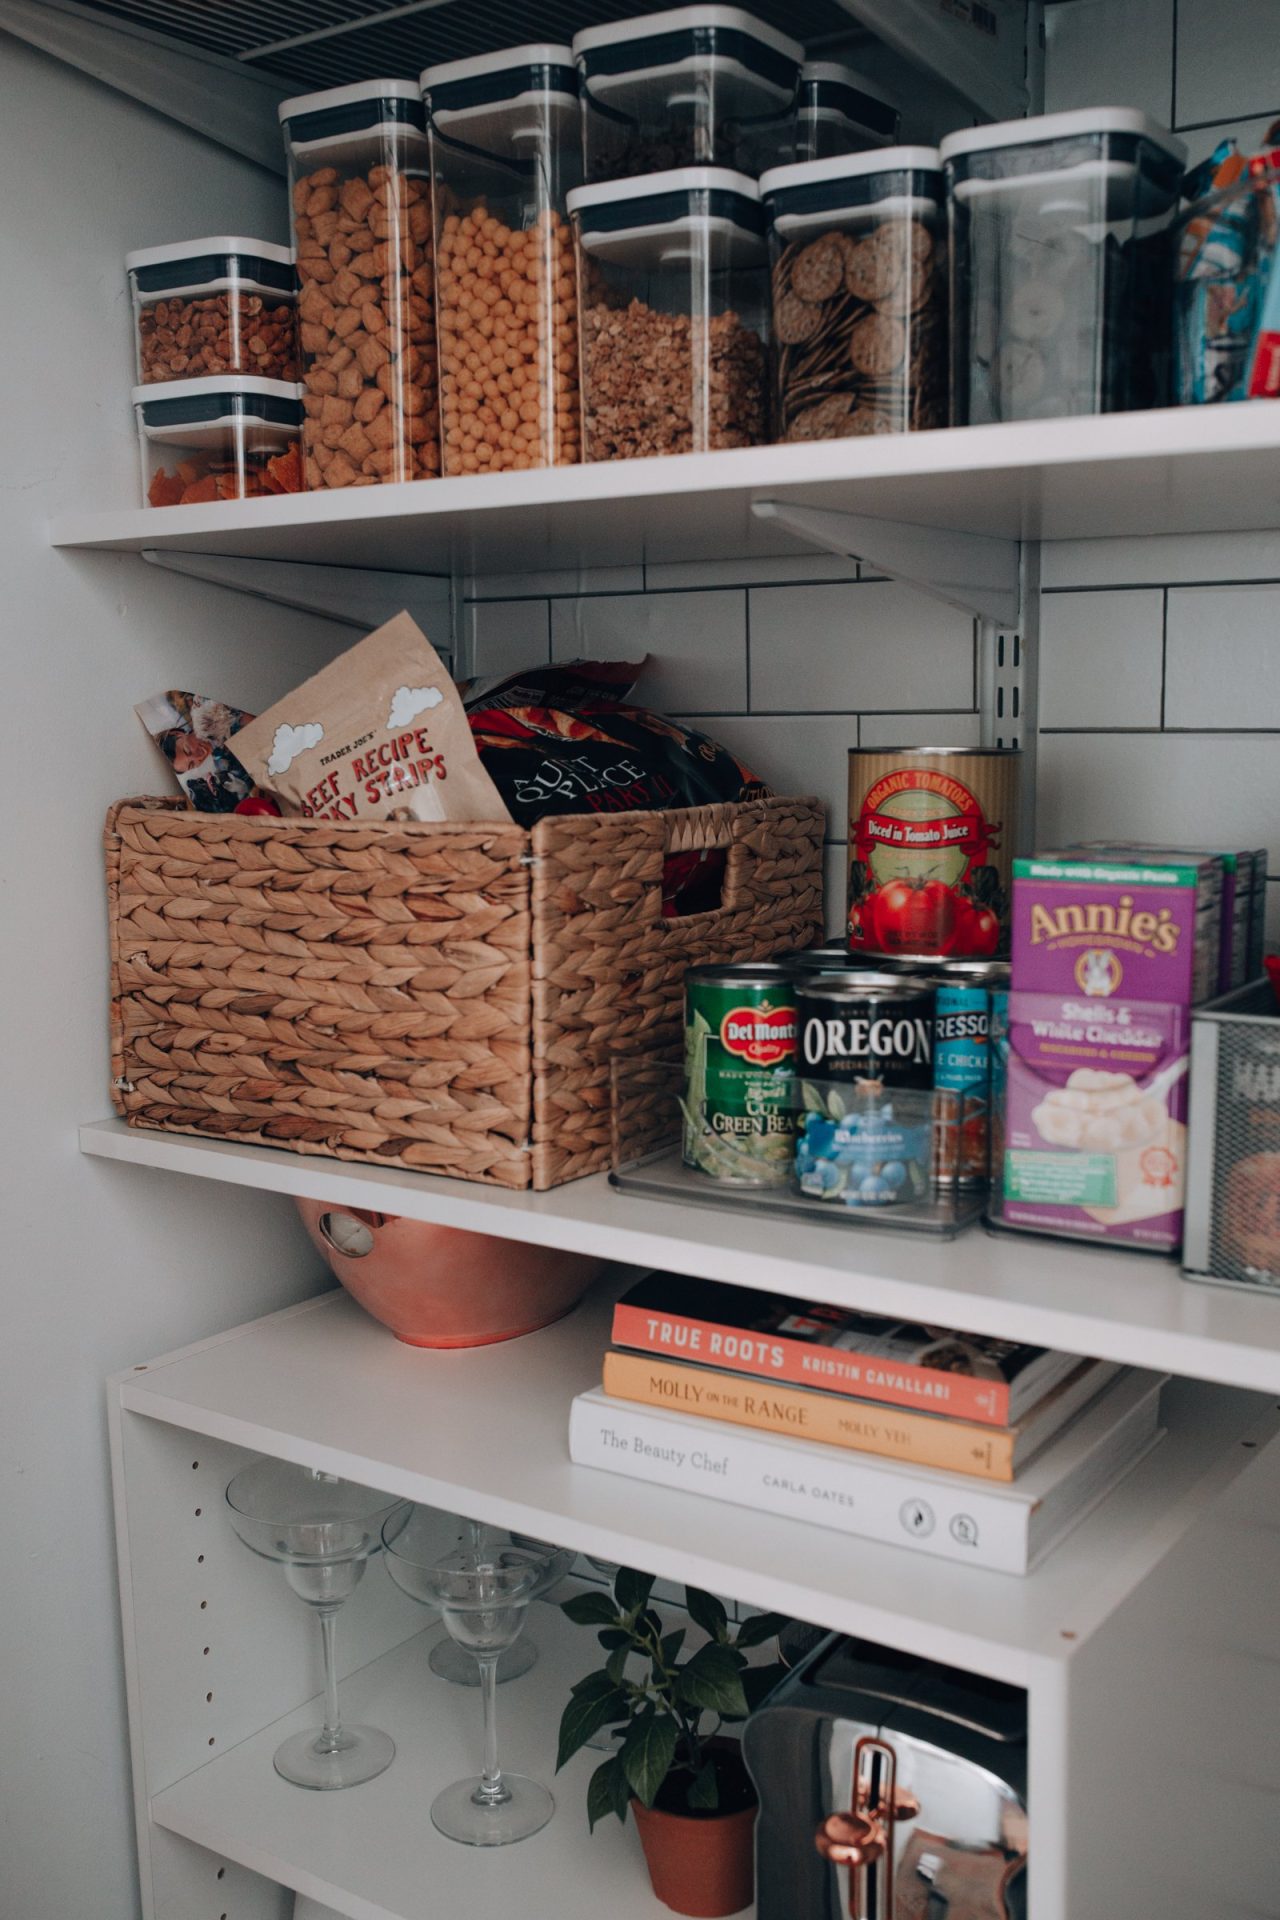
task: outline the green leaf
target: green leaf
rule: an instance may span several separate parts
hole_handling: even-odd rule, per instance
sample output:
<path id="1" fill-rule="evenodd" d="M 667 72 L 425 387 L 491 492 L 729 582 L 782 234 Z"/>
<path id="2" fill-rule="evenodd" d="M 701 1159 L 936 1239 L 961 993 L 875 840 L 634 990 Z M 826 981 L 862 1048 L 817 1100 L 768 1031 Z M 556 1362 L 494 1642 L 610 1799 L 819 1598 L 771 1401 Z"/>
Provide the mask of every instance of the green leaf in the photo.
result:
<path id="1" fill-rule="evenodd" d="M 574 1696 L 600 1694 L 609 1691 L 606 1669 L 596 1669 L 572 1684 L 570 1691 Z"/>
<path id="2" fill-rule="evenodd" d="M 677 1698 L 700 1709 L 724 1715 L 741 1716 L 748 1711 L 738 1660 L 730 1649 L 711 1642 L 699 1649 L 681 1672 L 676 1688 Z"/>
<path id="3" fill-rule="evenodd" d="M 610 1813 L 616 1814 L 620 1821 L 625 1822 L 631 1792 L 618 1758 L 615 1754 L 595 1769 L 588 1784 L 587 1795 L 587 1809 L 590 1829 L 594 1828 L 596 1821 Z"/>
<path id="4" fill-rule="evenodd" d="M 618 1756 L 627 1780 L 636 1796 L 644 1806 L 651 1807 L 672 1765 L 678 1741 L 678 1725 L 672 1717 L 649 1710 L 638 1716 L 631 1725 Z"/>
<path id="5" fill-rule="evenodd" d="M 780 1662 L 748 1668 L 741 1676 L 749 1711 L 754 1713 L 766 1698 L 786 1675 L 787 1668 Z"/>
<path id="6" fill-rule="evenodd" d="M 708 1760 L 698 1772 L 687 1791 L 686 1800 L 688 1806 L 693 1809 L 715 1810 L 719 1804 L 718 1779 L 714 1762 Z"/>
<path id="7" fill-rule="evenodd" d="M 598 1632 L 597 1637 L 599 1644 L 608 1651 L 631 1645 L 631 1636 L 625 1629 L 613 1627 L 603 1628 Z"/>
<path id="8" fill-rule="evenodd" d="M 691 1620 L 714 1640 L 722 1643 L 727 1638 L 727 1613 L 721 1601 L 714 1596 L 698 1589 L 686 1587 L 686 1604 Z"/>
<path id="9" fill-rule="evenodd" d="M 609 1682 L 608 1692 L 574 1693 L 566 1705 L 560 1724 L 557 1760 L 557 1771 L 599 1730 L 612 1722 L 625 1719 L 630 1711 L 628 1697 Z"/>
<path id="10" fill-rule="evenodd" d="M 654 1576 L 625 1568 L 620 1568 L 615 1580 L 614 1593 L 616 1604 L 615 1612 L 628 1615 L 639 1612 L 645 1607 L 654 1583 Z"/>
<path id="11" fill-rule="evenodd" d="M 739 1625 L 734 1644 L 739 1648 L 750 1648 L 764 1643 L 777 1635 L 780 1630 L 790 1624 L 789 1618 L 778 1613 L 764 1613 L 750 1617 Z"/>
<path id="12" fill-rule="evenodd" d="M 661 1642 L 662 1657 L 664 1665 L 669 1668 L 673 1667 L 678 1657 L 686 1635 L 686 1629 L 682 1628 L 662 1637 Z"/>
<path id="13" fill-rule="evenodd" d="M 576 1594 L 561 1604 L 561 1610 L 570 1621 L 578 1625 L 617 1625 L 618 1611 L 608 1593 L 597 1590 Z"/>
<path id="14" fill-rule="evenodd" d="M 606 1673 L 615 1685 L 621 1686 L 625 1677 L 626 1664 L 630 1654 L 630 1648 L 624 1645 L 615 1649 L 610 1655 L 605 1668 Z"/>

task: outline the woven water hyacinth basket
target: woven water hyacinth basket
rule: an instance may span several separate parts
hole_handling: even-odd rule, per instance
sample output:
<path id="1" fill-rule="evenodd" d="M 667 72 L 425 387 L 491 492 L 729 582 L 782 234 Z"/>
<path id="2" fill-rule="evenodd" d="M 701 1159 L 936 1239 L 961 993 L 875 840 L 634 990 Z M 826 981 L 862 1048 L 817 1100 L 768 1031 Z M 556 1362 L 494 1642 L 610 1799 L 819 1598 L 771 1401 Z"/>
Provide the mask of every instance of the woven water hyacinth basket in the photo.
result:
<path id="1" fill-rule="evenodd" d="M 680 1042 L 683 970 L 693 964 L 762 958 L 808 944 L 821 932 L 823 810 L 817 800 L 776 798 L 675 812 L 549 817 L 529 832 L 507 824 L 349 823 L 190 813 L 180 801 L 144 798 L 119 803 L 109 814 L 105 838 L 111 928 L 113 1100 L 129 1124 L 543 1190 L 609 1165 L 612 1063 L 646 1059 Z M 666 855 L 710 847 L 729 849 L 719 907 L 687 918 L 663 919 L 660 886 Z"/>

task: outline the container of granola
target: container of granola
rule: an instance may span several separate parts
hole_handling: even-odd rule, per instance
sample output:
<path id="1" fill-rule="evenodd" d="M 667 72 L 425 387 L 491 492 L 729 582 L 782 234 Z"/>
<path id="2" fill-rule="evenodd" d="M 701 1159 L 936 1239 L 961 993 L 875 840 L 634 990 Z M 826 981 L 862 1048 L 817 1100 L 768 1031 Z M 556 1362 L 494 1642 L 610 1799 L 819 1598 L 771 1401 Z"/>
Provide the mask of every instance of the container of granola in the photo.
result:
<path id="1" fill-rule="evenodd" d="M 427 108 L 435 216 L 435 254 L 444 472 L 449 475 L 570 464 L 580 459 L 576 272 L 565 197 L 582 179 L 578 74 L 569 46 L 537 43 L 433 66 L 420 76 Z"/>
<path id="2" fill-rule="evenodd" d="M 143 499 L 150 506 L 193 505 L 299 491 L 302 479 L 299 443 L 302 409 L 298 384 L 240 375 L 223 375 L 134 387 L 132 397 L 139 440 Z"/>
<path id="3" fill-rule="evenodd" d="M 432 253 L 432 219 L 425 109 L 416 81 L 376 79 L 287 99 L 278 109 L 287 151 L 298 282 L 299 337 L 304 389 L 303 470 L 307 489 L 333 489 L 433 477 L 441 471 Z"/>
<path id="4" fill-rule="evenodd" d="M 786 441 L 820 440 L 942 427 L 947 424 L 945 205 L 938 152 L 927 147 L 901 146 L 770 169 L 759 182 L 772 260 L 771 363 L 774 438 Z"/>
<path id="5" fill-rule="evenodd" d="M 764 223 L 755 181 L 725 168 L 695 167 L 578 188 L 567 199 L 578 242 L 580 349 L 585 460 L 598 461 L 757 445 L 766 439 L 766 352 L 768 276 Z"/>
<path id="6" fill-rule="evenodd" d="M 217 236 L 136 250 L 125 256 L 135 324 L 135 380 L 146 385 L 231 373 L 291 381 L 298 379 L 296 331 L 296 280 L 290 250 L 261 240 L 234 236 Z"/>

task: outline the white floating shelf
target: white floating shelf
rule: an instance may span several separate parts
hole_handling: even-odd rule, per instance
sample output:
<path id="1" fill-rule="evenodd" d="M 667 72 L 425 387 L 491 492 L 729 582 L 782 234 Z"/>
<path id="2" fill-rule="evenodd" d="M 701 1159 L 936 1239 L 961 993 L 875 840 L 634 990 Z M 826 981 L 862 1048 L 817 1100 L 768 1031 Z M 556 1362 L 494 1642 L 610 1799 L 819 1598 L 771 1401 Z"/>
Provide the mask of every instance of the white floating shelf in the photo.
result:
<path id="1" fill-rule="evenodd" d="M 611 1816 L 590 1835 L 585 1814 L 586 1782 L 604 1755 L 585 1749 L 558 1776 L 554 1773 L 557 1724 L 570 1687 L 600 1658 L 593 1633 L 571 1628 L 553 1607 L 537 1607 L 529 1630 L 539 1649 L 539 1663 L 526 1677 L 500 1688 L 498 1706 L 501 1760 L 513 1772 L 527 1772 L 550 1787 L 557 1803 L 552 1821 L 541 1833 L 515 1846 L 484 1850 L 452 1843 L 431 1827 L 427 1810 L 439 1789 L 479 1769 L 481 1731 L 479 1691 L 451 1685 L 430 1674 L 427 1646 L 439 1636 L 438 1624 L 342 1679 L 343 1717 L 387 1730 L 396 1744 L 395 1762 L 379 1779 L 343 1794 L 303 1793 L 275 1775 L 271 1755 L 289 1733 L 318 1723 L 321 1702 L 313 1701 L 151 1798 L 151 1819 L 160 1826 L 358 1920 L 500 1920 L 500 1916 L 552 1920 L 659 1920 L 670 1912 L 652 1895 L 633 1821 L 624 1830 Z"/>
<path id="2" fill-rule="evenodd" d="M 1166 1390 L 1167 1437 L 1033 1574 L 1022 1579 L 954 1565 L 900 1549 L 572 1465 L 567 1452 L 568 1404 L 575 1393 L 598 1382 L 617 1286 L 604 1281 L 572 1316 L 541 1333 L 488 1348 L 434 1352 L 401 1345 L 338 1291 L 118 1377 L 122 1408 L 236 1446 L 292 1459 L 421 1503 L 560 1542 L 577 1550 L 1020 1685 L 1064 1665 L 1176 1544 L 1280 1426 L 1275 1405 L 1252 1394 L 1178 1381 Z"/>
<path id="3" fill-rule="evenodd" d="M 398 1170 L 129 1127 L 118 1119 L 83 1126 L 79 1142 L 84 1153 L 178 1173 L 417 1219 L 823 1302 L 1067 1350 L 1280 1395 L 1280 1300 L 1187 1282 L 1173 1262 L 1157 1257 L 972 1229 L 955 1241 L 758 1214 L 754 1210 L 692 1205 L 615 1192 L 601 1174 L 537 1195 Z"/>
<path id="4" fill-rule="evenodd" d="M 977 534 L 1045 540 L 1273 528 L 1280 519 L 1280 406 L 1263 402 L 968 428 L 805 445 L 788 445 L 197 506 L 67 514 L 51 526 L 54 546 L 136 550 L 147 548 L 405 571 L 473 573 L 700 559 L 764 558 L 809 551 L 803 543 L 753 513 L 753 503 L 771 500 Z"/>

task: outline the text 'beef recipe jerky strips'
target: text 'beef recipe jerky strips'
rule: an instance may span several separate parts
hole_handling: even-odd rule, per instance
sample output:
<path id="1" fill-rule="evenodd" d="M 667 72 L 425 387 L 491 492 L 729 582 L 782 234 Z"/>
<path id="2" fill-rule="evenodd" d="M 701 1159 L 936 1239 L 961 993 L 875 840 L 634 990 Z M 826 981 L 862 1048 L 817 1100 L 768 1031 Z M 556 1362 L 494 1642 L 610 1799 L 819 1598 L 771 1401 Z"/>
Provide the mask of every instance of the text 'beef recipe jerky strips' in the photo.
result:
<path id="1" fill-rule="evenodd" d="M 510 822 L 512 816 L 479 758 L 459 695 L 437 653 L 408 613 L 400 613 L 236 734 L 236 754 L 260 784 L 277 795 L 285 812 L 340 821 L 390 819 Z"/>

